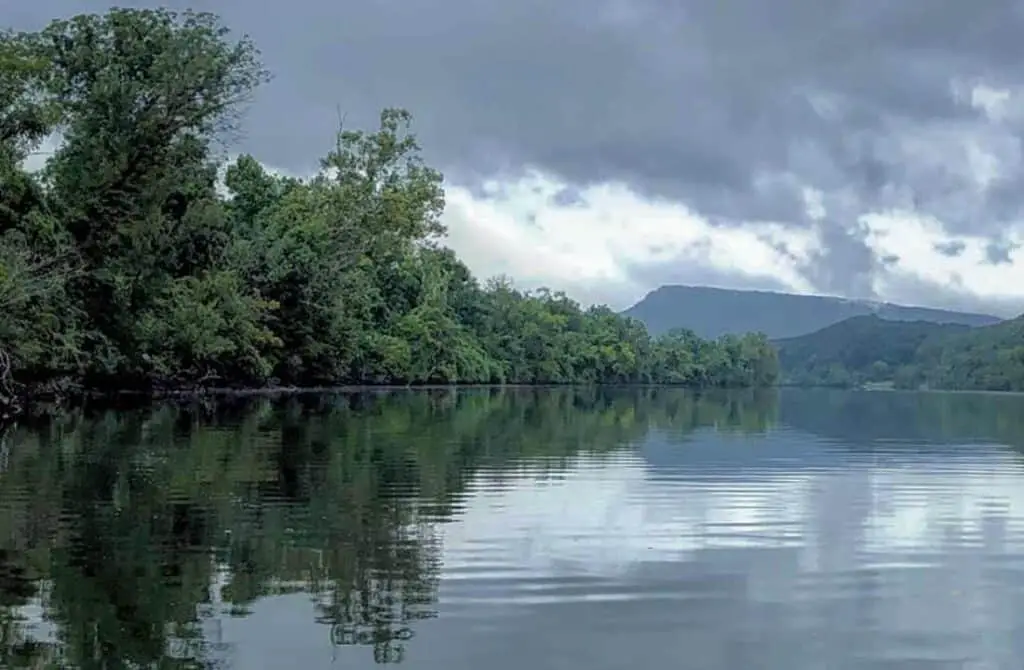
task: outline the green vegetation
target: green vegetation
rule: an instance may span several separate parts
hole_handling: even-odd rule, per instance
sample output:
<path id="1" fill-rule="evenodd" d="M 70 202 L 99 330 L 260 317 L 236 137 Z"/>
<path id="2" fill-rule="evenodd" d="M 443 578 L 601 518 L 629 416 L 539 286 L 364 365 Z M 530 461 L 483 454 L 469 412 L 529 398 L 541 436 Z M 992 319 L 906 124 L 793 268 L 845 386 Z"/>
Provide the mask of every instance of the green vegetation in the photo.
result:
<path id="1" fill-rule="evenodd" d="M 185 668 L 221 667 L 234 650 L 218 648 L 214 620 L 245 615 L 262 599 L 288 593 L 309 593 L 315 618 L 333 644 L 357 646 L 380 662 L 415 659 L 417 622 L 436 615 L 441 553 L 440 527 L 459 512 L 472 479 L 498 480 L 522 474 L 524 464 L 537 474 L 558 473 L 584 449 L 596 459 L 629 447 L 656 429 L 668 440 L 683 441 L 698 428 L 760 433 L 773 426 L 778 408 L 774 389 L 696 394 L 677 389 L 602 389 L 592 388 L 434 390 L 298 396 L 275 402 L 265 397 L 209 406 L 194 402 L 115 412 L 66 413 L 57 419 L 0 434 L 0 667 L 140 667 Z M 38 639 L 19 617 L 25 604 L 35 600 L 57 629 L 53 640 Z"/>
<path id="2" fill-rule="evenodd" d="M 921 322 L 894 322 L 871 317 L 856 317 L 807 336 L 777 341 L 783 383 L 795 385 L 848 387 L 874 383 L 887 383 L 897 388 L 913 389 L 924 388 L 961 390 L 1024 391 L 1024 317 L 978 328 Z"/>
<path id="3" fill-rule="evenodd" d="M 584 309 L 560 293 L 519 291 L 500 278 L 480 286 L 454 254 L 442 247 L 442 175 L 422 162 L 407 111 L 387 109 L 374 132 L 343 130 L 315 178 L 300 180 L 268 174 L 254 158 L 244 155 L 227 167 L 216 160 L 213 144 L 233 129 L 240 105 L 268 76 L 249 40 L 232 41 L 214 16 L 203 14 L 117 9 L 55 22 L 37 34 L 0 34 L 0 307 L 0 414 L 11 414 L 18 397 L 28 391 L 215 386 L 303 385 L 353 383 L 668 383 L 701 386 L 763 386 L 776 381 L 776 356 L 763 335 L 729 336 L 711 343 L 681 330 L 653 339 L 641 324 L 601 307 Z M 40 174 L 26 173 L 22 160 L 55 130 L 65 141 Z M 221 173 L 229 194 L 217 192 Z"/>
<path id="4" fill-rule="evenodd" d="M 1024 391 L 1024 317 L 1019 317 L 1002 323 L 925 343 L 918 352 L 912 365 L 908 368 L 904 385 L 909 388 L 923 386 L 949 389 L 1003 391 Z"/>
<path id="5" fill-rule="evenodd" d="M 925 342 L 947 335 L 970 331 L 968 326 L 952 324 L 938 324 L 921 321 L 906 322 L 885 320 L 875 316 L 860 316 L 851 318 L 808 335 L 776 341 L 780 363 L 783 370 L 782 382 L 787 385 L 845 387 L 862 385 L 868 383 L 884 383 L 908 377 L 906 367 L 914 361 L 918 351 Z"/>

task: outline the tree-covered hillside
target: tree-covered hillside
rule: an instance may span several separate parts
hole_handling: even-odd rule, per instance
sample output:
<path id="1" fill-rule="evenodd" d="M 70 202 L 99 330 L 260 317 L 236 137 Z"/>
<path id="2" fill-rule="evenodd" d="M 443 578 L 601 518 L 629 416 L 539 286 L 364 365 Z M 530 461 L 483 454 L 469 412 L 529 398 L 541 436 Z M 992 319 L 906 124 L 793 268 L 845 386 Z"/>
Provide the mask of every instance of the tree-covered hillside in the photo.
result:
<path id="1" fill-rule="evenodd" d="M 908 370 L 904 386 L 973 390 L 1006 391 L 1024 391 L 1024 316 L 995 325 L 977 329 L 933 342 L 926 342 L 919 351 L 912 368 Z"/>
<path id="2" fill-rule="evenodd" d="M 319 175 L 305 181 L 268 174 L 257 160 L 245 155 L 226 167 L 214 150 L 236 124 L 241 105 L 268 76 L 248 39 L 233 41 L 215 17 L 205 14 L 119 9 L 54 22 L 37 34 L 0 34 L 0 365 L 0 415 L 8 414 L 26 390 L 211 385 L 470 382 L 577 383 L 662 382 L 706 386 L 761 385 L 775 382 L 776 355 L 763 335 L 728 337 L 711 343 L 684 331 L 652 339 L 642 324 L 601 307 L 584 309 L 558 292 L 523 293 L 499 278 L 481 286 L 444 243 L 442 175 L 421 160 L 407 112 L 385 109 L 375 131 L 344 130 L 324 157 Z M 55 131 L 65 140 L 40 174 L 25 172 L 23 160 Z M 227 195 L 217 189 L 222 173 Z"/>
<path id="3" fill-rule="evenodd" d="M 919 350 L 923 344 L 949 335 L 963 333 L 970 330 L 969 326 L 954 324 L 938 324 L 921 321 L 890 321 L 872 315 L 854 317 L 807 335 L 776 341 L 783 383 L 800 386 L 854 386 L 866 383 L 885 383 L 907 378 L 910 372 L 906 367 L 913 365 Z"/>
<path id="4" fill-rule="evenodd" d="M 1024 391 L 1024 316 L 987 327 L 973 328 L 960 325 L 920 322 L 894 322 L 872 317 L 856 317 L 809 335 L 776 341 L 783 383 L 806 386 L 856 386 L 868 383 L 891 383 L 898 388 L 920 388 L 1004 391 Z"/>

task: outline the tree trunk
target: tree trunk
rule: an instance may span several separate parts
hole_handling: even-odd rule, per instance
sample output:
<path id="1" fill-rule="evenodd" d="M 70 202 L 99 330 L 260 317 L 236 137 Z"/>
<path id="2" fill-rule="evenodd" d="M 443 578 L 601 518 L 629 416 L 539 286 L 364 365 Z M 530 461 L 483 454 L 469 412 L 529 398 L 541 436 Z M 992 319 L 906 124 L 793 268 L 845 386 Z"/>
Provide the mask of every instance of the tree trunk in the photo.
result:
<path id="1" fill-rule="evenodd" d="M 17 385 L 12 376 L 12 363 L 10 355 L 0 348 L 0 425 L 20 414 L 23 408 L 17 389 Z"/>

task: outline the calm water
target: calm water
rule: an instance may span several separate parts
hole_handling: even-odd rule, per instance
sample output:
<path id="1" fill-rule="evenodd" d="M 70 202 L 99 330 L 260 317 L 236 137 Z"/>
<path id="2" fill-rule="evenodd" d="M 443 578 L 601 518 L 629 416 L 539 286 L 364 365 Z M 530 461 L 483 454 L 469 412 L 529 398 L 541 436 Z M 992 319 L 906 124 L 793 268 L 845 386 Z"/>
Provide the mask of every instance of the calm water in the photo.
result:
<path id="1" fill-rule="evenodd" d="M 430 670 L 621 669 L 1021 668 L 1024 656 L 1024 397 L 988 395 L 804 392 L 696 396 L 676 390 L 519 390 L 338 395 L 85 413 L 4 434 L 0 461 L 0 664 L 4 667 L 107 667 L 366 668 L 388 662 Z"/>

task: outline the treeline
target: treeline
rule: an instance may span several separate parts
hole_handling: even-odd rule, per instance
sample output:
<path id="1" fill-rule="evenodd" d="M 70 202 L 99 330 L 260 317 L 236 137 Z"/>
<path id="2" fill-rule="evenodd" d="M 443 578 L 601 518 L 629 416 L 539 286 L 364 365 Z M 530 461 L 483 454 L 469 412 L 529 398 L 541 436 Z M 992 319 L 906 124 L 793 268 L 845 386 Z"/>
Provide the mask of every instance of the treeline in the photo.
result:
<path id="1" fill-rule="evenodd" d="M 337 645 L 353 645 L 381 663 L 415 659 L 419 621 L 436 615 L 442 550 L 439 527 L 459 514 L 474 478 L 523 476 L 523 463 L 537 474 L 564 471 L 583 450 L 596 458 L 634 445 L 656 429 L 664 440 L 685 441 L 698 429 L 759 433 L 773 427 L 779 407 L 774 389 L 696 394 L 677 389 L 564 388 L 403 391 L 232 400 L 228 405 L 203 400 L 118 411 L 73 411 L 0 434 L 0 667 L 97 667 L 97 657 L 108 667 L 221 668 L 235 654 L 212 635 L 211 620 L 246 616 L 260 600 L 289 593 L 308 593 L 324 638 Z M 55 631 L 44 637 L 22 618 L 27 604 L 36 604 Z"/>
<path id="2" fill-rule="evenodd" d="M 894 321 L 871 315 L 853 317 L 806 335 L 777 341 L 782 383 L 786 385 L 802 386 L 849 387 L 866 384 L 905 383 L 910 376 L 906 367 L 914 362 L 922 345 L 947 335 L 971 331 L 970 327 L 957 324 L 939 324 L 922 321 Z"/>
<path id="3" fill-rule="evenodd" d="M 0 34 L 0 384 L 0 396 L 9 404 L 24 389 L 117 388 L 150 389 L 156 386 L 232 386 L 361 383 L 668 383 L 701 386 L 771 385 L 777 373 L 774 350 L 762 336 L 731 337 L 710 343 L 683 331 L 652 339 L 642 325 L 600 306 L 586 309 L 559 293 L 519 291 L 501 278 L 480 285 L 452 252 L 444 248 L 442 175 L 423 162 L 405 110 L 384 110 L 376 131 L 342 130 L 315 177 L 303 180 L 269 174 L 249 155 L 225 166 L 214 153 L 215 142 L 237 122 L 239 106 L 269 77 L 249 39 L 231 40 L 214 15 L 114 8 L 108 13 L 55 21 L 39 33 Z M 39 173 L 26 172 L 23 160 L 54 132 L 64 140 Z"/>
<path id="4" fill-rule="evenodd" d="M 918 351 L 914 360 L 907 365 L 904 371 L 902 385 L 907 388 L 923 387 L 961 390 L 1024 391 L 1024 318 L 1019 317 L 998 324 L 928 341 Z"/>
<path id="5" fill-rule="evenodd" d="M 854 387 L 869 384 L 884 384 L 903 389 L 923 388 L 957 390 L 1024 391 L 1024 319 L 1019 318 L 984 327 L 972 328 L 963 325 L 892 321 L 870 316 L 849 319 L 812 334 L 777 342 L 783 384 L 802 386 Z"/>

